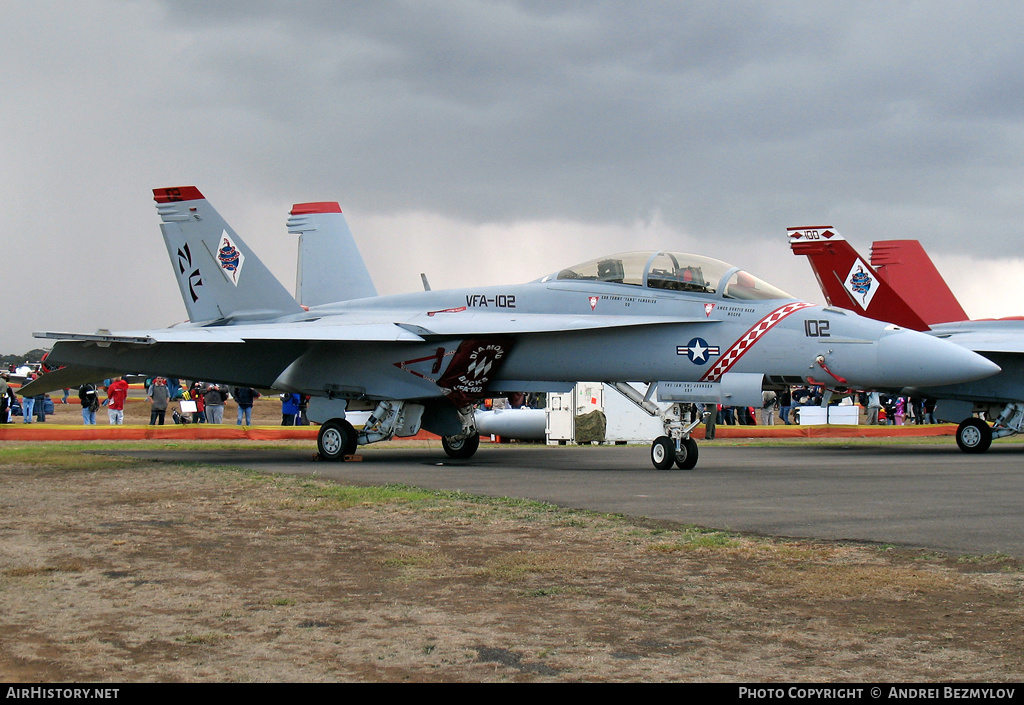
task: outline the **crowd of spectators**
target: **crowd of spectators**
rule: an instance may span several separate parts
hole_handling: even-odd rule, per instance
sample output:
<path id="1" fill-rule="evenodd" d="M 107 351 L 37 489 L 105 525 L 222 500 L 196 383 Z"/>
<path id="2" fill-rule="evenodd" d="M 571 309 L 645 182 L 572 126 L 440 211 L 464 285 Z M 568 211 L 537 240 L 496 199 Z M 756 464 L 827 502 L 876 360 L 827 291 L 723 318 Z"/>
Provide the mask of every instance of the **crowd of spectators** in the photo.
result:
<path id="1" fill-rule="evenodd" d="M 788 425 L 800 424 L 800 407 L 818 407 L 822 405 L 823 393 L 822 387 L 810 386 L 786 387 L 780 392 L 767 391 L 763 393 L 761 408 L 715 405 L 705 405 L 699 411 L 708 413 L 705 423 L 705 438 L 713 438 L 715 425 L 773 425 L 777 423 Z M 829 402 L 829 406 L 841 406 L 858 405 L 866 411 L 865 423 L 871 425 L 887 424 L 891 425 L 932 424 L 937 423 L 935 415 L 936 403 L 935 399 L 906 397 L 880 394 L 876 392 L 855 392 L 834 396 Z"/>
<path id="2" fill-rule="evenodd" d="M 262 395 L 251 387 L 234 387 L 198 381 L 183 386 L 178 379 L 159 376 L 145 380 L 146 397 L 150 405 L 150 425 L 164 425 L 168 409 L 177 403 L 181 408 L 172 410 L 172 421 L 177 424 L 202 423 L 223 424 L 225 401 L 233 399 L 237 406 L 236 425 L 251 425 L 253 404 Z M 800 424 L 800 407 L 821 406 L 823 389 L 816 386 L 790 386 L 777 393 L 773 391 L 764 392 L 760 408 L 716 405 L 697 405 L 697 413 L 706 414 L 706 438 L 713 438 L 716 425 L 749 425 Z M 830 405 L 859 404 L 866 412 L 866 424 L 934 424 L 936 403 L 934 399 L 914 398 L 868 392 L 855 392 L 832 398 Z M 122 425 L 130 384 L 123 378 L 112 378 L 98 384 L 86 383 L 77 389 L 84 424 L 93 425 L 101 405 L 107 407 L 109 424 Z M 47 414 L 53 414 L 53 401 L 48 393 L 20 398 L 9 383 L 11 374 L 7 370 L 0 372 L 0 423 L 9 423 L 17 416 L 21 416 L 24 423 L 45 422 Z M 281 426 L 309 425 L 306 411 L 310 397 L 299 394 L 281 393 Z M 25 383 L 35 380 L 39 373 L 30 369 L 25 369 Z M 67 403 L 70 391 L 66 388 L 60 403 Z"/>
<path id="3" fill-rule="evenodd" d="M 164 425 L 169 409 L 174 423 L 223 423 L 225 402 L 233 398 L 238 406 L 237 425 L 251 425 L 253 404 L 261 395 L 257 390 L 247 387 L 229 388 L 223 385 L 194 381 L 185 388 L 178 379 L 159 376 L 145 379 L 146 398 L 150 406 L 150 425 Z M 101 382 L 82 384 L 77 390 L 83 423 L 95 426 L 100 408 L 106 406 L 109 424 L 122 426 L 130 389 L 127 379 L 118 377 L 106 379 Z M 3 369 L 0 373 L 0 423 L 11 423 L 15 417 L 21 417 L 24 423 L 45 422 L 47 414 L 53 414 L 54 402 L 48 393 L 24 397 L 10 384 L 11 372 Z M 299 417 L 299 423 L 309 424 L 303 412 L 309 397 L 302 397 L 300 411 L 286 425 L 293 425 Z M 26 370 L 23 385 L 38 378 L 38 372 Z M 65 388 L 59 403 L 67 404 L 71 391 Z M 174 406 L 182 406 L 180 411 Z"/>
<path id="4" fill-rule="evenodd" d="M 54 409 L 52 400 L 49 394 L 41 394 L 30 396 L 19 396 L 10 385 L 10 371 L 2 371 L 0 375 L 0 416 L 0 423 L 12 423 L 15 416 L 21 416 L 23 423 L 45 422 L 47 414 L 53 414 Z M 39 377 L 37 372 L 31 371 L 24 371 L 25 384 Z"/>

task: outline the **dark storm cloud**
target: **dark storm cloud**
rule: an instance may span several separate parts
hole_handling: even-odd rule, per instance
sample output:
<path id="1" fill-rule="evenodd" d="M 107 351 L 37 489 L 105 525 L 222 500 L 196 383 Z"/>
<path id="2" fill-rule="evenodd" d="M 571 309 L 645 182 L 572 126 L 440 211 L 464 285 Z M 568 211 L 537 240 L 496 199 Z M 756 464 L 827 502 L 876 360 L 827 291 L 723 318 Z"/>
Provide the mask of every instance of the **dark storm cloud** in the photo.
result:
<path id="1" fill-rule="evenodd" d="M 913 203 L 943 214 L 950 195 L 971 192 L 985 209 L 986 181 L 1020 160 L 1021 47 L 1012 32 L 1021 11 L 1015 4 L 897 3 L 716 3 L 398 2 L 280 4 L 169 2 L 166 19 L 183 27 L 204 27 L 209 39 L 191 57 L 218 99 L 281 128 L 262 148 L 298 164 L 296 183 L 336 183 L 342 192 L 373 209 L 432 209 L 477 220 L 564 216 L 586 221 L 624 221 L 659 210 L 669 222 L 725 234 L 757 225 L 769 228 L 799 200 L 808 211 L 835 209 L 851 201 L 886 211 Z M 275 179 L 277 167 L 261 159 L 263 149 L 252 152 L 254 171 Z"/>
<path id="2" fill-rule="evenodd" d="M 473 254 L 475 264 L 452 273 L 450 285 L 475 276 L 495 281 L 515 253 L 544 253 L 548 260 L 522 267 L 533 273 L 635 245 L 697 250 L 762 272 L 778 271 L 777 283 L 799 295 L 814 289 L 805 264 L 788 255 L 781 233 L 789 225 L 832 224 L 864 250 L 873 239 L 918 238 L 938 257 L 962 253 L 1010 262 L 1019 249 L 1024 211 L 1024 43 L 1017 38 L 1024 7 L 1012 2 L 480 2 L 239 2 L 83 0 L 75 5 L 43 0 L 10 7 L 0 28 L 0 75 L 9 97 L 1 116 L 4 205 L 0 220 L 10 251 L 43 249 L 57 271 L 102 271 L 131 252 L 119 289 L 145 292 L 160 271 L 157 309 L 135 317 L 76 298 L 50 306 L 67 321 L 18 322 L 18 329 L 158 325 L 181 317 L 154 220 L 149 188 L 195 182 L 289 283 L 295 242 L 281 237 L 286 208 L 301 200 L 340 200 L 358 232 L 368 261 L 404 283 L 443 266 L 440 253 L 455 246 Z M 19 290 L 15 315 L 28 319 L 36 298 Z"/>

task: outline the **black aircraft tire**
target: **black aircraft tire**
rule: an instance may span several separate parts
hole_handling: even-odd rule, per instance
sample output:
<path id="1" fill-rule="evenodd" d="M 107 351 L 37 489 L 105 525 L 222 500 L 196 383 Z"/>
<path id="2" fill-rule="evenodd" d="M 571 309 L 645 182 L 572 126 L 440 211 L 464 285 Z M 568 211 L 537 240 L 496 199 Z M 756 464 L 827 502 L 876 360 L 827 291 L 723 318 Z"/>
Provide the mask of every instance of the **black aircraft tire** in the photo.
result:
<path id="1" fill-rule="evenodd" d="M 651 448 L 651 459 L 655 469 L 664 470 L 671 468 L 676 458 L 675 445 L 671 438 L 664 436 L 656 438 L 652 443 Z"/>
<path id="2" fill-rule="evenodd" d="M 344 419 L 331 419 L 323 424 L 319 432 L 317 441 L 319 454 L 322 459 L 332 461 L 343 461 L 346 455 L 351 455 L 355 452 L 357 445 L 357 433 L 349 422 Z"/>
<path id="3" fill-rule="evenodd" d="M 681 452 L 676 454 L 675 462 L 678 468 L 682 470 L 688 470 L 693 469 L 696 465 L 698 460 L 699 454 L 697 443 L 691 438 L 687 438 L 682 441 Z"/>
<path id="4" fill-rule="evenodd" d="M 479 435 L 474 434 L 462 439 L 454 440 L 449 437 L 442 437 L 442 446 L 446 454 L 453 459 L 467 459 L 473 456 L 477 452 L 480 443 L 480 439 Z"/>
<path id="5" fill-rule="evenodd" d="M 956 442 L 961 451 L 968 453 L 982 453 L 988 450 L 992 441 L 992 431 L 990 426 L 981 419 L 971 417 L 961 422 L 956 433 Z"/>

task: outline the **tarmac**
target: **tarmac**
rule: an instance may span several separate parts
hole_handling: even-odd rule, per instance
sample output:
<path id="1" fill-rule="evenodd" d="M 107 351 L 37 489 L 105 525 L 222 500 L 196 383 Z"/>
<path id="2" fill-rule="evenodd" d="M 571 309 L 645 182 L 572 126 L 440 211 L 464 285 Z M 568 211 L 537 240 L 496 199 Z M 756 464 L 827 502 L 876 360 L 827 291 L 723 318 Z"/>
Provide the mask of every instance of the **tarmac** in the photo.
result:
<path id="1" fill-rule="evenodd" d="M 305 451 L 268 448 L 203 449 L 203 463 L 241 466 L 267 472 L 318 476 L 352 484 L 400 483 L 430 489 L 541 500 L 568 507 L 769 536 L 867 542 L 932 550 L 951 555 L 1005 555 L 1024 560 L 1024 448 L 1019 441 L 996 442 L 986 454 L 966 455 L 959 451 L 951 437 L 920 444 L 900 444 L 883 439 L 852 442 L 843 440 L 775 445 L 700 443 L 700 461 L 695 471 L 656 471 L 651 465 L 647 445 L 605 446 L 483 445 L 473 458 L 462 462 L 447 458 L 440 447 L 399 447 L 387 444 L 361 449 L 361 462 L 313 462 L 315 446 Z M 137 450 L 124 453 L 173 463 L 196 459 L 187 450 Z"/>

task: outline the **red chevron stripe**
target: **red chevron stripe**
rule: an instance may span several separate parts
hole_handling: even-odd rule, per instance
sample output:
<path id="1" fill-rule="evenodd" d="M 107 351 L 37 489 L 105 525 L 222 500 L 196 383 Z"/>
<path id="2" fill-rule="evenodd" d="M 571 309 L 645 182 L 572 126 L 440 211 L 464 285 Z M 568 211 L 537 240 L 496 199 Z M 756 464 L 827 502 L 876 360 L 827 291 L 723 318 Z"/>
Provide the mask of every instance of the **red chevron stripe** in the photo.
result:
<path id="1" fill-rule="evenodd" d="M 705 374 L 700 381 L 718 381 L 722 375 L 729 371 L 747 351 L 757 343 L 760 338 L 779 322 L 789 315 L 797 311 L 815 305 L 807 302 L 794 302 L 783 306 L 773 311 L 756 323 L 727 350 Z"/>

